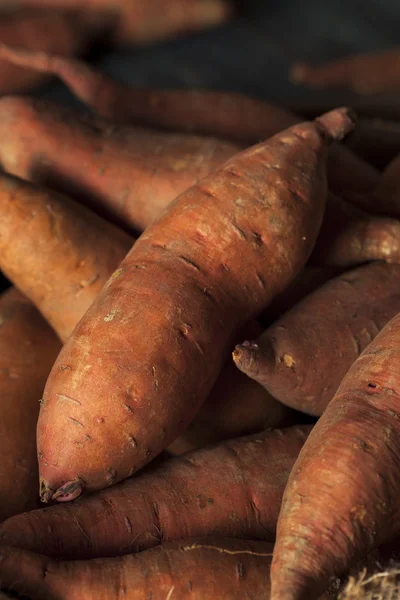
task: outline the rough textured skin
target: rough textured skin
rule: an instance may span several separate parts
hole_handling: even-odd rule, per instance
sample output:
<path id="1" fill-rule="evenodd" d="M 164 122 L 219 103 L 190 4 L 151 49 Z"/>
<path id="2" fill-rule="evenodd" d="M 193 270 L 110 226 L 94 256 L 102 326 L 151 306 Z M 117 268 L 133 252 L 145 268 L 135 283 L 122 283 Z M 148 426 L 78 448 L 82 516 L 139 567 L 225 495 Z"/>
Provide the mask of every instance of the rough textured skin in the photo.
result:
<path id="1" fill-rule="evenodd" d="M 17 0 L 20 6 L 60 9 L 82 9 L 82 3 L 87 14 L 102 15 L 102 20 L 108 20 L 110 33 L 114 42 L 119 42 L 125 44 L 144 44 L 151 43 L 174 37 L 197 30 L 221 24 L 231 16 L 232 12 L 230 3 L 226 0 L 148 0 L 144 2 L 140 0 L 86 0 L 83 4 L 81 0 Z"/>
<path id="2" fill-rule="evenodd" d="M 56 336 L 30 302 L 15 289 L 9 289 L 0 296 L 0 439 L 2 458 L 0 464 L 0 521 L 20 512 L 36 508 L 38 499 L 37 486 L 36 425 L 39 409 L 39 401 L 42 395 L 47 376 L 61 346 Z"/>
<path id="3" fill-rule="evenodd" d="M 85 488 L 89 491 L 105 487 L 130 476 L 165 448 L 188 426 L 208 395 L 238 331 L 281 291 L 304 265 L 311 251 L 321 222 L 326 191 L 325 149 L 330 140 L 342 138 L 355 124 L 347 109 L 341 109 L 325 115 L 315 122 L 301 124 L 239 154 L 210 176 L 177 198 L 139 239 L 80 322 L 56 361 L 47 383 L 38 425 L 38 445 L 43 499 L 72 500 Z M 58 400 L 60 394 L 74 400 L 61 404 Z"/>
<path id="4" fill-rule="evenodd" d="M 89 561 L 57 562 L 40 555 L 17 549 L 0 548 L 0 578 L 4 586 L 19 593 L 28 594 L 31 600 L 55 599 L 60 600 L 106 600 L 123 597 L 129 600 L 208 600 L 212 598 L 235 600 L 269 600 L 270 592 L 269 572 L 273 546 L 265 542 L 211 538 L 194 540 L 188 539 L 162 545 L 137 555 Z"/>
<path id="5" fill-rule="evenodd" d="M 394 218 L 372 215 L 330 194 L 328 198 L 326 210 L 322 226 L 310 259 L 311 263 L 315 265 L 348 268 L 374 260 L 383 260 L 389 263 L 400 263 L 400 221 Z"/>
<path id="6" fill-rule="evenodd" d="M 132 246 L 133 239 L 110 223 L 97 216 L 89 210 L 66 197 L 33 185 L 4 173 L 0 173 L 0 268 L 6 275 L 37 307 L 63 341 L 68 338 L 76 324 L 89 307 L 111 274 Z"/>
<path id="7" fill-rule="evenodd" d="M 396 91 L 400 91 L 400 48 L 374 54 L 368 54 L 351 56 L 347 58 L 318 66 L 311 66 L 301 63 L 295 65 L 292 70 L 292 80 L 302 84 L 314 87 L 347 87 L 359 94 L 366 95 Z"/>
<path id="8" fill-rule="evenodd" d="M 96 211 L 121 224 L 141 231 L 148 226 L 175 197 L 217 168 L 240 149 L 237 145 L 210 138 L 185 134 L 168 134 L 125 126 L 118 127 L 106 121 L 72 112 L 65 108 L 36 99 L 5 98 L 0 100 L 0 162 L 3 168 L 14 175 L 40 183 L 84 202 Z"/>
<path id="9" fill-rule="evenodd" d="M 42 53 L 37 53 L 3 46 L 0 50 L 0 56 L 18 64 L 60 77 L 80 99 L 101 115 L 115 122 L 131 123 L 176 131 L 185 131 L 217 136 L 247 144 L 257 143 L 299 122 L 300 118 L 288 110 L 241 94 L 198 90 L 158 90 L 132 87 L 119 83 L 96 71 L 84 63 Z M 330 188 L 344 197 L 356 194 L 361 198 L 377 186 L 380 173 L 343 146 L 334 145 L 330 148 L 327 164 L 327 175 Z"/>
<path id="10" fill-rule="evenodd" d="M 164 540 L 174 540 L 185 537 L 216 535 L 273 541 L 282 496 L 291 469 L 311 429 L 310 424 L 279 430 L 269 431 L 229 441 L 167 460 L 159 466 L 113 487 L 66 505 L 59 505 L 22 514 L 8 520 L 0 526 L 0 544 L 15 546 L 57 558 L 76 559 L 113 556 L 135 552 L 154 546 Z"/>
<path id="11" fill-rule="evenodd" d="M 400 151 L 400 124 L 397 122 L 376 118 L 374 119 L 363 119 L 358 122 L 357 127 L 346 140 L 346 145 L 360 157 L 379 169 L 385 168 L 388 164 Z"/>
<path id="12" fill-rule="evenodd" d="M 264 332 L 253 344 L 246 343 L 236 347 L 233 358 L 240 369 L 265 387 L 278 400 L 303 412 L 318 416 L 322 414 L 334 395 L 343 378 L 358 356 L 390 319 L 400 312 L 400 265 L 389 265 L 382 263 L 372 263 L 343 274 L 329 281 L 304 299 Z"/>
<path id="13" fill-rule="evenodd" d="M 64 56 L 72 56 L 84 50 L 95 31 L 94 24 L 90 24 L 80 15 L 57 11 L 53 10 L 45 11 L 26 10 L 22 11 L 0 12 L 0 42 L 4 44 L 13 44 L 18 47 L 23 47 L 28 50 L 54 53 Z M 0 95 L 8 94 L 28 90 L 46 79 L 47 75 L 13 64 L 7 60 L 0 60 Z"/>
<path id="14" fill-rule="evenodd" d="M 398 535 L 400 528 L 400 520 L 398 499 L 399 493 L 400 446 L 399 419 L 400 414 L 398 365 L 400 358 L 400 317 L 398 314 L 364 351 L 350 369 L 325 412 L 316 425 L 301 453 L 291 474 L 285 493 L 280 515 L 272 571 L 272 600 L 312 600 L 326 587 L 332 575 L 346 572 L 353 561 L 365 555 L 380 544 Z"/>

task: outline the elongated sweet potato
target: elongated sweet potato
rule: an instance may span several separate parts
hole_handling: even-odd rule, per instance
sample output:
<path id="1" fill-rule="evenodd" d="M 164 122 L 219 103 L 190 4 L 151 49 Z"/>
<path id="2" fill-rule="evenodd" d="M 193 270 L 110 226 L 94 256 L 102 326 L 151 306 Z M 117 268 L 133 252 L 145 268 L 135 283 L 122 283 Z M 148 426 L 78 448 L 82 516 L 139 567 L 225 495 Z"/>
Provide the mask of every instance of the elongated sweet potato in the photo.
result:
<path id="1" fill-rule="evenodd" d="M 0 208 L 2 216 L 0 223 L 0 267 L 17 287 L 26 294 L 47 319 L 63 341 L 67 339 L 80 319 L 95 299 L 104 284 L 131 247 L 134 240 L 117 228 L 68 198 L 26 182 L 4 173 L 0 173 Z M 213 390 L 192 426 L 189 437 L 175 442 L 180 448 L 191 449 L 209 442 L 262 430 L 268 427 L 281 426 L 290 411 L 267 394 L 263 388 L 237 372 L 230 364 L 220 375 Z M 256 332 L 248 335 L 259 335 L 262 331 L 257 327 Z"/>
<path id="2" fill-rule="evenodd" d="M 276 398 L 294 408 L 313 415 L 321 415 L 333 397 L 343 378 L 358 356 L 390 319 L 400 312 L 400 265 L 389 265 L 382 263 L 372 263 L 343 274 L 331 280 L 304 299 L 264 332 L 253 344 L 246 342 L 235 349 L 234 360 L 239 369 L 263 385 Z M 311 364 L 319 366 L 310 372 Z"/>
<path id="3" fill-rule="evenodd" d="M 35 304 L 63 341 L 67 339 L 75 326 L 91 304 L 111 274 L 132 246 L 133 238 L 72 200 L 4 173 L 0 173 L 0 267 L 10 280 Z"/>
<path id="4" fill-rule="evenodd" d="M 99 114 L 116 122 L 131 123 L 176 131 L 187 131 L 216 136 L 242 143 L 253 144 L 299 122 L 299 117 L 289 111 L 274 105 L 239 94 L 222 92 L 187 90 L 155 90 L 131 87 L 114 81 L 105 75 L 96 71 L 84 63 L 42 53 L 38 53 L 2 46 L 0 50 L 0 56 L 13 62 L 42 72 L 60 77 L 82 101 L 89 105 Z M 327 173 L 329 185 L 335 192 L 351 199 L 355 193 L 359 202 L 377 186 L 379 179 L 379 172 L 341 145 L 333 145 L 330 149 L 327 164 Z"/>
<path id="5" fill-rule="evenodd" d="M 346 140 L 346 146 L 356 153 L 359 156 L 374 166 L 380 169 L 385 168 L 388 164 L 396 155 L 400 153 L 400 124 L 397 122 L 377 118 L 373 119 L 363 119 L 358 122 L 357 127 Z"/>
<path id="6" fill-rule="evenodd" d="M 311 428 L 310 424 L 280 430 L 276 430 L 228 441 L 168 460 L 159 466 L 113 487 L 67 505 L 58 505 L 25 513 L 12 518 L 0 525 L 0 544 L 19 547 L 57 558 L 89 558 L 121 555 L 155 546 L 161 540 L 173 540 L 182 537 L 217 535 L 232 537 L 248 537 L 264 540 L 273 540 L 282 496 L 290 472 Z"/>
<path id="7" fill-rule="evenodd" d="M 265 542 L 209 538 L 195 540 L 189 539 L 165 544 L 139 554 L 122 557 L 87 561 L 59 562 L 22 550 L 7 548 L 0 548 L 0 579 L 5 587 L 16 592 L 29 595 L 32 600 L 44 600 L 52 598 L 59 600 L 108 600 L 122 596 L 128 600 L 142 600 L 147 597 L 156 600 L 208 600 L 212 598 L 226 598 L 230 600 L 269 600 L 270 586 L 269 572 L 273 546 Z"/>
<path id="8" fill-rule="evenodd" d="M 314 87 L 348 87 L 359 94 L 366 95 L 395 91 L 400 91 L 400 49 L 396 48 L 391 50 L 373 54 L 364 54 L 351 56 L 340 60 L 335 60 L 329 63 L 318 66 L 312 66 L 301 63 L 295 64 L 291 72 L 292 81 Z"/>
<path id="9" fill-rule="evenodd" d="M 20 6 L 26 6 L 58 9 L 81 9 L 83 4 L 87 13 L 101 16 L 103 20 L 109 20 L 109 34 L 114 42 L 133 44 L 145 44 L 178 36 L 193 31 L 221 24 L 232 15 L 232 4 L 225 0 L 88 0 L 83 3 L 79 0 L 18 0 Z"/>
<path id="10" fill-rule="evenodd" d="M 399 534 L 400 526 L 398 497 L 399 493 L 399 453 L 400 449 L 398 367 L 400 356 L 400 315 L 396 315 L 357 359 L 343 380 L 335 396 L 318 422 L 306 443 L 291 474 L 285 493 L 278 524 L 278 531 L 272 570 L 272 599 L 277 600 L 312 600 L 328 583 L 331 575 L 344 573 L 353 562 L 374 548 Z"/>
<path id="11" fill-rule="evenodd" d="M 217 168 L 241 148 L 236 145 L 214 139 L 184 134 L 169 134 L 129 127 L 117 127 L 103 120 L 83 116 L 56 105 L 39 100 L 16 98 L 5 98 L 0 101 L 0 163 L 5 170 L 22 178 L 45 184 L 49 187 L 83 201 L 96 211 L 121 224 L 142 231 L 178 195 Z"/>
<path id="12" fill-rule="evenodd" d="M 329 194 L 326 209 L 320 232 L 309 261 L 314 265 L 347 268 L 355 266 L 374 260 L 384 260 L 390 263 L 400 263 L 400 221 L 394 218 L 368 214 L 368 213 L 334 195 Z"/>
<path id="13" fill-rule="evenodd" d="M 86 49 L 90 39 L 100 28 L 100 23 L 88 22 L 77 10 L 73 13 L 51 10 L 46 11 L 24 10 L 20 9 L 7 12 L 0 12 L 0 43 L 13 44 L 29 50 L 34 50 L 46 52 L 54 52 L 63 56 L 73 56 Z M 48 75 L 34 71 L 30 68 L 25 68 L 12 63 L 8 60 L 0 60 L 0 95 L 14 93 L 27 90 L 47 79 Z"/>
<path id="14" fill-rule="evenodd" d="M 80 322 L 64 347 L 48 379 L 38 425 L 38 442 L 42 499 L 67 501 L 78 497 L 84 488 L 89 491 L 105 487 L 130 476 L 165 448 L 188 426 L 210 392 L 238 331 L 278 294 L 301 269 L 309 256 L 321 223 L 326 192 L 325 149 L 332 140 L 342 138 L 355 124 L 348 109 L 340 109 L 320 117 L 316 122 L 301 124 L 239 154 L 221 168 L 179 197 L 139 239 Z M 60 404 L 59 397 L 68 399 Z"/>
<path id="15" fill-rule="evenodd" d="M 20 512 L 34 508 L 37 504 L 37 486 L 36 425 L 39 409 L 39 401 L 42 395 L 47 376 L 61 346 L 56 336 L 34 307 L 21 293 L 14 289 L 9 289 L 0 296 L 0 443 L 2 458 L 0 464 L 0 521 Z"/>

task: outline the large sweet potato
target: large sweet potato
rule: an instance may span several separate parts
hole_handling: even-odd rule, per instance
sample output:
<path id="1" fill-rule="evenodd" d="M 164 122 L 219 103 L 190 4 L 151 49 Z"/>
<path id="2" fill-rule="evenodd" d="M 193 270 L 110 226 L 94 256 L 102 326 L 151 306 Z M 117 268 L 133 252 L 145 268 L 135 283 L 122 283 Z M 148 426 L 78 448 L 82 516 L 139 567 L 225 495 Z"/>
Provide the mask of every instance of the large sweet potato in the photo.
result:
<path id="1" fill-rule="evenodd" d="M 42 498 L 66 501 L 76 498 L 84 488 L 90 491 L 108 486 L 133 474 L 170 443 L 186 428 L 207 397 L 239 330 L 279 293 L 300 270 L 309 256 L 321 223 L 326 192 L 325 149 L 333 139 L 341 139 L 355 124 L 348 110 L 342 109 L 324 115 L 315 122 L 301 124 L 239 154 L 214 173 L 180 196 L 140 238 L 87 312 L 64 347 L 48 379 L 38 426 L 38 441 Z M 60 404 L 60 396 L 71 400 Z"/>
<path id="2" fill-rule="evenodd" d="M 0 163 L 5 170 L 22 178 L 45 184 L 49 187 L 83 201 L 99 213 L 120 224 L 140 231 L 150 224 L 175 197 L 217 168 L 241 148 L 236 145 L 214 139 L 186 134 L 170 134 L 129 127 L 117 127 L 107 121 L 75 113 L 59 106 L 35 99 L 5 98 L 0 101 Z"/>
<path id="3" fill-rule="evenodd" d="M 0 522 L 10 516 L 35 507 L 38 499 L 37 488 L 38 474 L 36 448 L 36 426 L 39 410 L 39 403 L 49 371 L 60 349 L 61 345 L 56 336 L 27 298 L 15 289 L 11 288 L 0 296 L 0 445 L 2 457 L 0 464 Z"/>

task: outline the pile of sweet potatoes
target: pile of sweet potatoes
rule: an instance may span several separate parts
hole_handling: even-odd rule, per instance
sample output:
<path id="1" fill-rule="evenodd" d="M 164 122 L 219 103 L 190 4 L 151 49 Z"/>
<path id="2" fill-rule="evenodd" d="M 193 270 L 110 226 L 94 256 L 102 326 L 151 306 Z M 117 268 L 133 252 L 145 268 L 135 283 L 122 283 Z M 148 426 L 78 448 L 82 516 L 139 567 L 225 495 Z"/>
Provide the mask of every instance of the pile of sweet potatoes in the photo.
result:
<path id="1" fill-rule="evenodd" d="M 0 298 L 0 444 L 4 450 L 0 471 L 0 593 L 43 600 L 104 599 L 192 600 L 223 599 L 307 600 L 346 597 L 346 580 L 362 566 L 371 568 L 397 556 L 400 531 L 399 491 L 400 451 L 400 148 L 393 139 L 390 165 L 367 159 L 368 128 L 360 131 L 352 108 L 335 108 L 308 122 L 282 108 L 235 94 L 131 89 L 118 85 L 79 61 L 2 46 L 0 58 L 25 69 L 60 76 L 94 111 L 87 116 L 29 97 L 0 98 L 0 269 L 12 284 Z M 121 2 L 113 5 L 116 23 L 128 6 Z M 352 131 L 359 144 L 341 144 Z M 77 8 L 65 0 L 62 8 Z"/>

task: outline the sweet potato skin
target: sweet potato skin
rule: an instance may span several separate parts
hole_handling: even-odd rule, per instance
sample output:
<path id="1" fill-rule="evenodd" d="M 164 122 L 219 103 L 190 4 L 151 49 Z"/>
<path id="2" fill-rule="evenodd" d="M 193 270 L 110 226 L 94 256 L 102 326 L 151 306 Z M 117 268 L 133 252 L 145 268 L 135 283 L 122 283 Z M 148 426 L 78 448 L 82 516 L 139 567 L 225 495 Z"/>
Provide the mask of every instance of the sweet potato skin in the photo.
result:
<path id="1" fill-rule="evenodd" d="M 233 356 L 237 366 L 264 386 L 278 400 L 303 412 L 317 416 L 322 414 L 333 397 L 343 378 L 358 356 L 377 334 L 400 310 L 400 265 L 389 265 L 382 263 L 372 263 L 347 272 L 332 279 L 304 299 L 264 332 L 253 346 L 237 346 Z M 318 366 L 310 373 L 310 363 Z"/>
<path id="2" fill-rule="evenodd" d="M 399 407 L 398 365 L 400 355 L 400 318 L 397 314 L 364 351 L 350 369 L 333 399 L 315 427 L 301 453 L 291 474 L 285 493 L 278 524 L 278 530 L 272 569 L 272 600 L 299 600 L 314 598 L 328 583 L 331 575 L 344 573 L 353 561 L 365 555 L 374 548 L 397 535 L 400 529 L 400 518 L 398 504 L 399 485 L 398 481 L 400 442 L 398 421 Z"/>
<path id="3" fill-rule="evenodd" d="M 0 224 L 0 267 L 10 280 L 33 302 L 63 341 L 67 339 L 77 323 L 89 307 L 110 275 L 122 260 L 134 242 L 131 237 L 82 206 L 66 197 L 31 184 L 4 173 L 0 173 L 0 205 L 2 217 Z"/>
<path id="4" fill-rule="evenodd" d="M 269 571 L 273 545 L 263 542 L 210 538 L 196 540 L 187 539 L 172 543 L 167 543 L 137 555 L 88 561 L 59 562 L 25 551 L 9 548 L 0 548 L 0 578 L 9 589 L 25 594 L 34 600 L 52 597 L 61 600 L 108 600 L 122 596 L 130 600 L 142 600 L 146 598 L 161 600 L 172 598 L 179 600 L 205 600 L 211 598 L 228 598 L 232 600 L 268 600 L 270 591 Z"/>
<path id="5" fill-rule="evenodd" d="M 282 496 L 291 469 L 311 429 L 309 424 L 280 430 L 268 431 L 228 441 L 167 460 L 159 466 L 94 495 L 85 497 L 67 505 L 58 505 L 25 513 L 8 520 L 0 526 L 0 545 L 9 545 L 45 554 L 55 558 L 75 559 L 115 556 L 147 549 L 161 542 L 186 537 L 218 535 L 234 538 L 248 538 L 273 541 Z"/>
<path id="6" fill-rule="evenodd" d="M 103 120 L 73 112 L 65 108 L 36 99 L 6 98 L 0 100 L 0 132 L 2 136 L 0 151 L 0 163 L 5 170 L 19 177 L 44 184 L 50 188 L 67 194 L 89 205 L 94 211 L 123 226 L 140 231 L 147 227 L 174 198 L 218 167 L 241 148 L 236 145 L 218 140 L 183 134 L 167 134 L 130 127 L 117 127 Z"/>
<path id="7" fill-rule="evenodd" d="M 16 289 L 11 288 L 0 296 L 0 437 L 2 452 L 2 459 L 0 465 L 0 521 L 20 512 L 36 508 L 38 501 L 37 486 L 38 474 L 36 450 L 36 423 L 39 411 L 39 403 L 49 371 L 61 347 L 60 343 L 53 332 L 30 302 Z"/>
<path id="8" fill-rule="evenodd" d="M 245 323 L 255 317 L 270 300 L 285 287 L 306 262 L 320 225 L 326 189 L 324 162 L 326 143 L 330 135 L 340 139 L 353 125 L 352 116 L 344 109 L 323 116 L 318 123 L 304 123 L 239 154 L 210 176 L 180 196 L 140 238 L 80 322 L 64 347 L 48 379 L 38 425 L 42 498 L 64 500 L 76 498 L 84 487 L 89 491 L 102 488 L 130 476 L 171 443 L 189 424 L 210 392 L 236 334 Z M 60 394 L 75 401 L 61 406 L 57 399 Z M 287 188 L 288 179 L 296 186 Z"/>
<path id="9" fill-rule="evenodd" d="M 330 193 L 328 197 L 326 210 L 320 232 L 310 259 L 311 264 L 319 266 L 329 266 L 343 269 L 353 267 L 374 260 L 383 260 L 389 263 L 400 263 L 400 221 L 394 218 L 370 214 Z"/>

